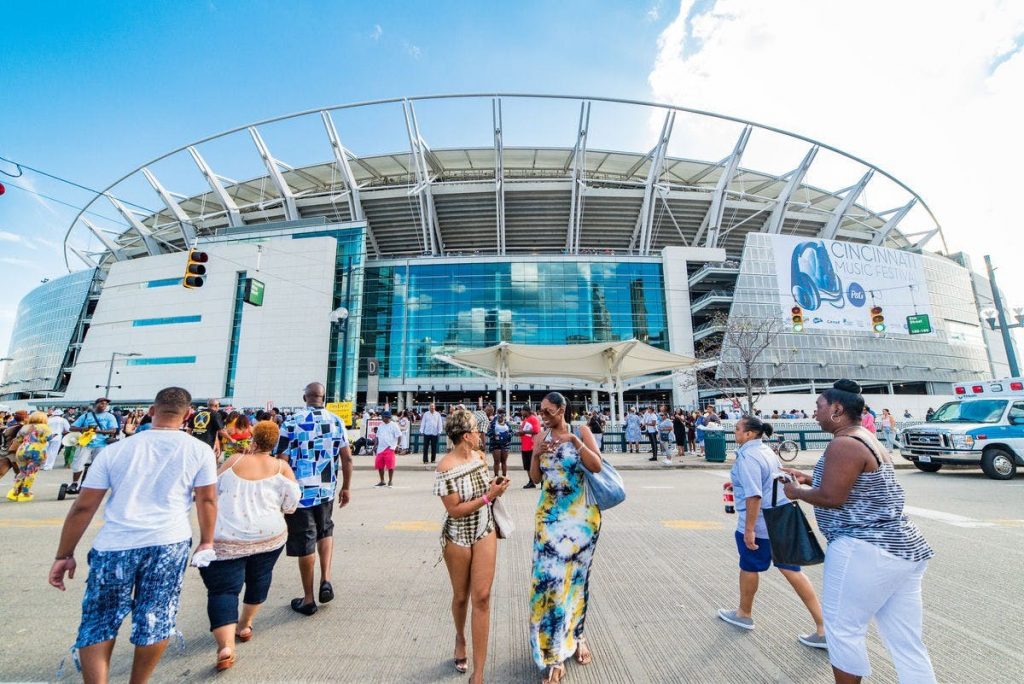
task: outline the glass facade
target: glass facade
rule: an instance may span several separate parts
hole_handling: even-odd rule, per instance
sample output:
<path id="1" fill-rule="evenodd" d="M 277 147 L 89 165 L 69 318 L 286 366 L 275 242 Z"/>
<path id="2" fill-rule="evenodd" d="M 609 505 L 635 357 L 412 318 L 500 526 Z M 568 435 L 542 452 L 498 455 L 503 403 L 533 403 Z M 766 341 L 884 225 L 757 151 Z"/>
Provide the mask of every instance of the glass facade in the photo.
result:
<path id="1" fill-rule="evenodd" d="M 234 305 L 227 363 L 225 386 L 224 397 L 233 397 L 234 393 L 238 354 L 241 332 L 247 276 L 247 271 L 238 271 L 236 277 L 236 283 Z"/>
<path id="2" fill-rule="evenodd" d="M 34 289 L 21 300 L 17 312 L 8 355 L 11 359 L 6 367 L 0 387 L 0 398 L 14 399 L 27 393 L 52 391 L 57 389 L 67 354 L 92 285 L 95 270 L 89 269 L 52 280 Z"/>
<path id="3" fill-rule="evenodd" d="M 366 359 L 377 359 L 382 379 L 414 378 L 470 377 L 469 373 L 434 358 L 435 354 L 494 345 L 502 341 L 529 344 L 568 344 L 623 340 L 635 337 L 658 348 L 669 349 L 661 263 L 646 261 L 608 261 L 561 259 L 470 262 L 435 264 L 410 262 L 368 267 L 364 283 L 361 362 L 359 376 L 366 376 Z"/>

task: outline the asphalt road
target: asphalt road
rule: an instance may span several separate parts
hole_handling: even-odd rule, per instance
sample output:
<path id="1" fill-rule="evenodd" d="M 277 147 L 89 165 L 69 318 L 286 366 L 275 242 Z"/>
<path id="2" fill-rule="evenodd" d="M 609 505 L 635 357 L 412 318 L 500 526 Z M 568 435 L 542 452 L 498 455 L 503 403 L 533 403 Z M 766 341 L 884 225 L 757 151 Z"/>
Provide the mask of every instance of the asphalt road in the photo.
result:
<path id="1" fill-rule="evenodd" d="M 629 499 L 606 515 L 594 565 L 587 631 L 595 661 L 585 668 L 570 662 L 566 682 L 609 684 L 635 682 L 831 682 L 826 654 L 800 645 L 795 638 L 812 627 L 803 607 L 778 572 L 767 573 L 755 603 L 756 631 L 741 632 L 715 618 L 717 607 L 736 607 L 737 576 L 732 517 L 724 514 L 720 496 L 725 470 L 669 469 L 625 472 Z M 451 682 L 466 680 L 452 669 L 453 632 L 449 612 L 450 588 L 444 565 L 436 565 L 441 504 L 431 494 L 431 472 L 397 472 L 395 489 L 374 489 L 375 474 L 359 470 L 351 506 L 336 514 L 335 601 L 309 619 L 291 612 L 287 602 L 299 593 L 295 562 L 282 556 L 253 641 L 238 646 L 238 664 L 218 681 Z M 937 552 L 924 581 L 925 639 L 941 682 L 1021 682 L 1024 669 L 1022 599 L 1024 595 L 1024 479 L 997 483 L 974 471 L 930 474 L 901 470 L 913 516 Z M 24 505 L 0 500 L 1 565 L 5 579 L 0 596 L 0 681 L 53 681 L 59 661 L 74 641 L 85 577 L 86 538 L 78 553 L 81 573 L 63 594 L 47 585 L 46 578 L 68 502 L 56 502 L 56 489 L 67 470 L 41 474 L 36 501 Z M 513 539 L 501 542 L 493 597 L 488 682 L 540 681 L 529 655 L 527 614 L 533 510 L 537 493 L 514 488 L 507 499 L 519 525 Z M 205 614 L 205 590 L 196 570 L 188 570 L 178 624 L 187 642 L 184 652 L 169 648 L 155 675 L 155 681 L 202 681 L 213 675 L 214 647 Z M 887 653 L 873 631 L 870 646 L 875 682 L 896 681 Z M 111 669 L 114 681 L 126 681 L 131 654 L 126 620 Z M 807 569 L 820 590 L 821 566 Z M 513 481 L 526 482 L 521 471 L 515 471 Z"/>

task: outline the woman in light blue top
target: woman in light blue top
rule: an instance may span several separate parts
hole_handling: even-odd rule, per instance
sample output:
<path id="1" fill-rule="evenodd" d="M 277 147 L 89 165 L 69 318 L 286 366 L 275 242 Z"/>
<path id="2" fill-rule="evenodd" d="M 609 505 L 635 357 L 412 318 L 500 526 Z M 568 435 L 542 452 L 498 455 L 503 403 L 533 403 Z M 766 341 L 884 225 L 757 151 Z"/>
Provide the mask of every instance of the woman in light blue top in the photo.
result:
<path id="1" fill-rule="evenodd" d="M 778 456 L 761 440 L 773 434 L 772 426 L 753 416 L 746 416 L 737 421 L 734 430 L 736 442 L 739 446 L 731 473 L 731 479 L 737 516 L 737 528 L 734 535 L 739 556 L 740 578 L 740 595 L 739 608 L 735 610 L 719 609 L 718 616 L 723 620 L 737 627 L 748 630 L 755 629 L 752 614 L 753 602 L 759 583 L 759 573 L 765 572 L 773 565 L 771 546 L 762 509 L 770 507 L 774 479 L 782 473 Z M 815 624 L 815 631 L 798 637 L 799 642 L 809 647 L 825 649 L 826 645 L 821 605 L 811 583 L 799 566 L 775 564 L 796 592 L 808 610 Z M 779 486 L 777 505 L 784 505 L 788 502 Z"/>
<path id="2" fill-rule="evenodd" d="M 637 413 L 636 408 L 631 408 L 626 418 L 625 427 L 625 440 L 627 444 L 627 453 L 639 453 L 639 442 L 641 441 L 642 429 L 641 418 Z"/>

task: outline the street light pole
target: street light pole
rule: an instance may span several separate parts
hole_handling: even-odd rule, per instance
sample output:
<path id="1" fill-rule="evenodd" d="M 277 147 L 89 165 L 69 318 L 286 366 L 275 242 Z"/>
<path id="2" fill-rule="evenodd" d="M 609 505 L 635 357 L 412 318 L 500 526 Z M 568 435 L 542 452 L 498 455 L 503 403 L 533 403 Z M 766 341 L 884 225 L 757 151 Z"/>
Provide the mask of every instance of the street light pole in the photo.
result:
<path id="1" fill-rule="evenodd" d="M 1009 327 L 1017 327 L 1008 324 L 997 285 L 990 255 L 985 255 L 984 258 L 992 291 L 993 301 L 1006 354 L 1011 377 L 1017 377 L 1020 373 Z"/>
<path id="2" fill-rule="evenodd" d="M 112 353 L 108 369 L 108 374 L 104 394 L 104 398 L 109 398 L 109 393 L 112 386 L 112 377 L 115 360 L 117 356 L 134 357 L 142 356 L 140 353 L 133 352 L 129 353 L 117 352 L 116 351 Z"/>

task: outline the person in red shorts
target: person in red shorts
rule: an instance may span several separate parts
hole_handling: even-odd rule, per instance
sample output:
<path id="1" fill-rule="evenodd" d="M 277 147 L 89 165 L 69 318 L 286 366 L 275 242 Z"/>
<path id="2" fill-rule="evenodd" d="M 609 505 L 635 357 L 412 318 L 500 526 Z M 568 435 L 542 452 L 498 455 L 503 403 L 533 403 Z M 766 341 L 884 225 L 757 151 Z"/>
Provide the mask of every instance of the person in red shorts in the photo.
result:
<path id="1" fill-rule="evenodd" d="M 529 474 L 531 464 L 534 441 L 534 437 L 538 436 L 541 430 L 540 421 L 534 413 L 531 405 L 525 405 L 522 410 L 522 422 L 518 434 L 521 438 L 522 458 L 524 470 Z M 537 486 L 527 477 L 527 484 L 522 488 L 527 489 L 534 488 Z"/>
<path id="2" fill-rule="evenodd" d="M 383 424 L 378 427 L 375 466 L 379 474 L 380 480 L 376 487 L 386 487 L 391 488 L 393 484 L 393 477 L 396 461 L 396 453 L 401 437 L 401 430 L 392 420 L 392 415 L 390 411 L 385 410 L 382 415 Z M 385 469 L 389 475 L 386 484 L 384 477 Z"/>

